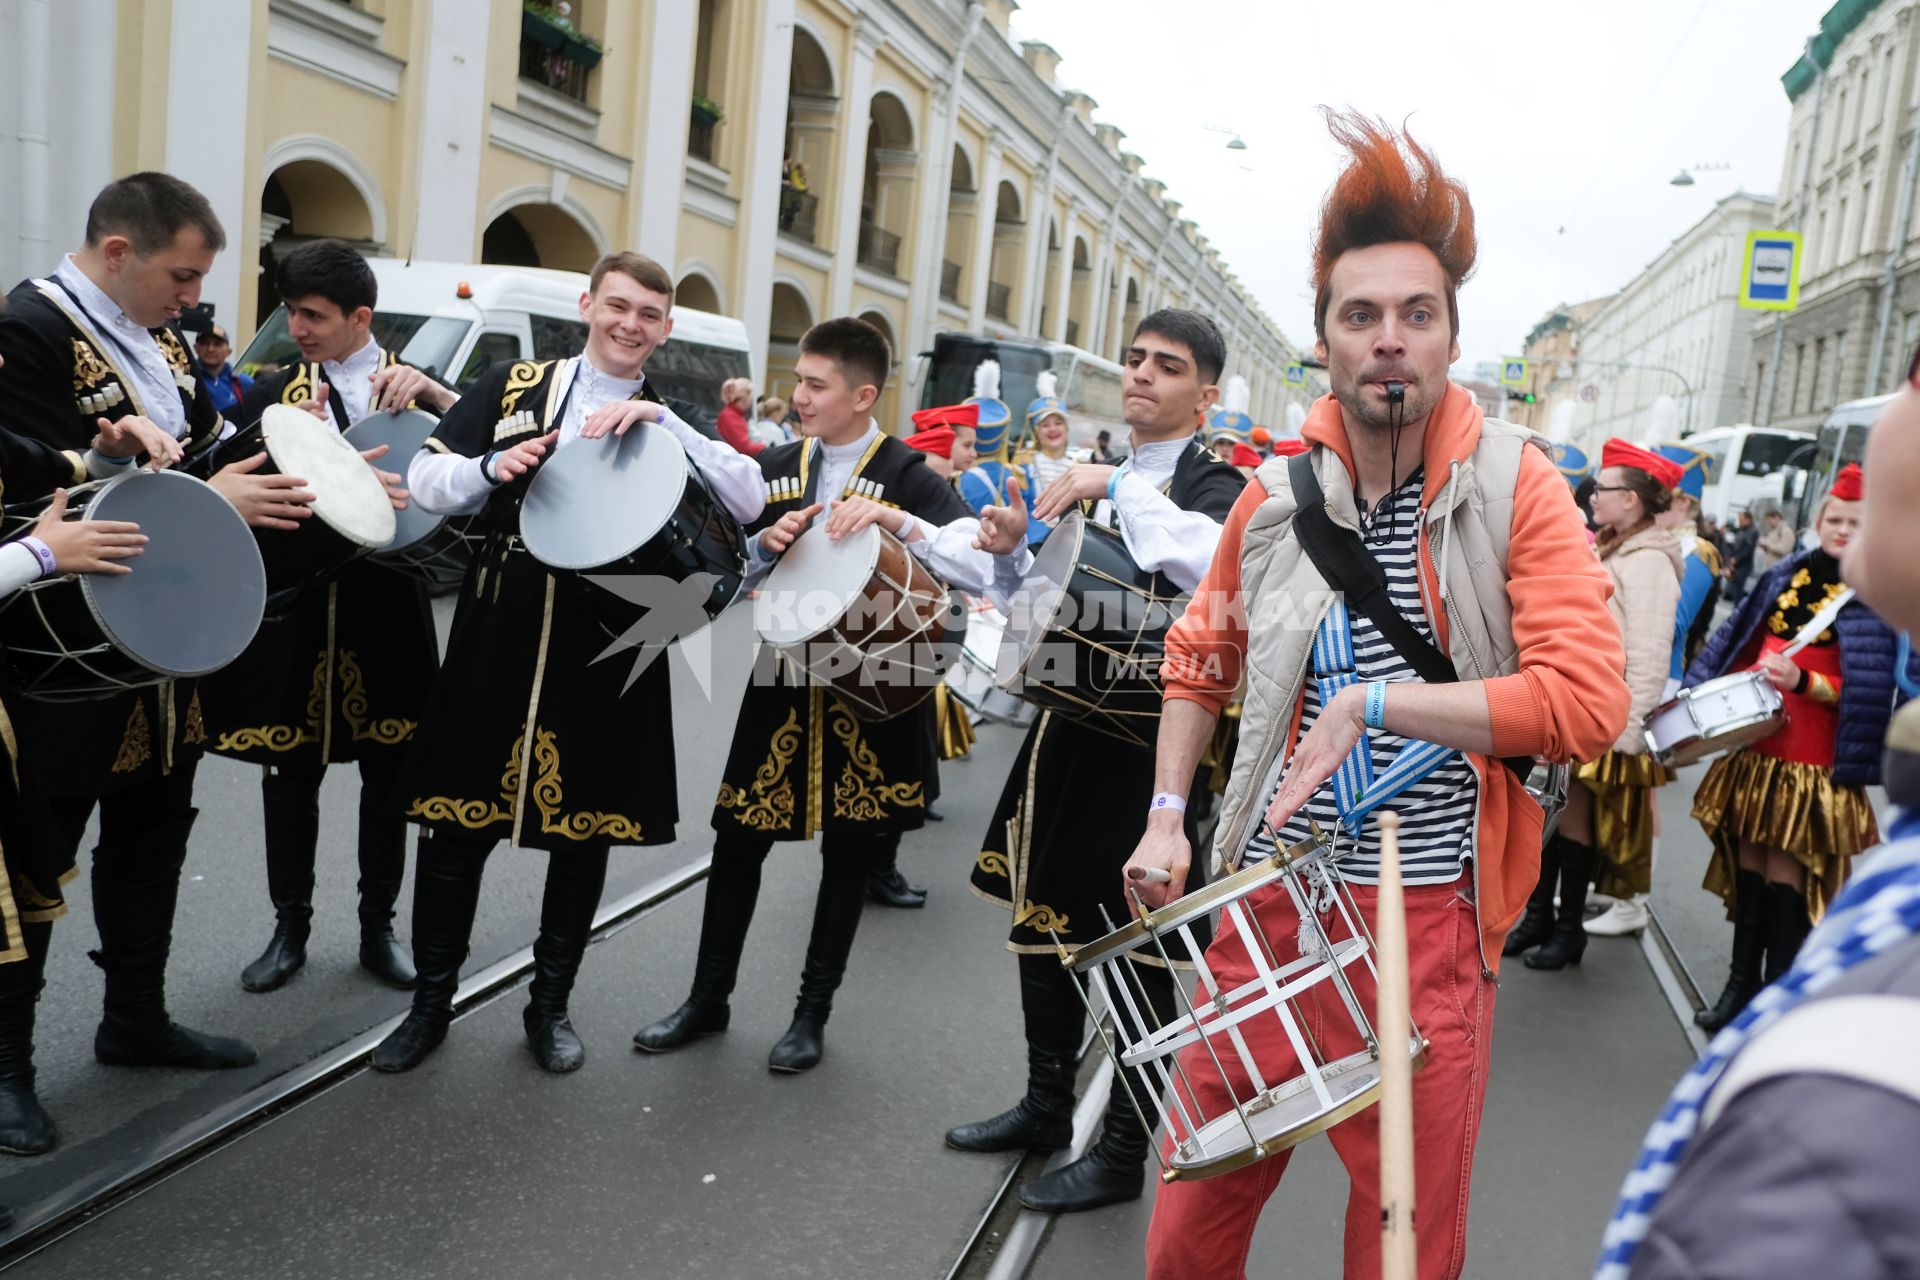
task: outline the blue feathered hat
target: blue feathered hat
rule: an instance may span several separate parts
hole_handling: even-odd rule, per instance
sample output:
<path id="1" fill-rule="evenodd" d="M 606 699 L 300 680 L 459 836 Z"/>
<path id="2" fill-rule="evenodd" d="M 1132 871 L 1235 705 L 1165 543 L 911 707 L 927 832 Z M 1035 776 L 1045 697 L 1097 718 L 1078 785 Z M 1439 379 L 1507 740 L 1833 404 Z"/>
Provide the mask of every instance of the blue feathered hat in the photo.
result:
<path id="1" fill-rule="evenodd" d="M 1026 407 L 1025 421 L 1028 433 L 1037 436 L 1037 424 L 1043 418 L 1056 414 L 1064 418 L 1068 417 L 1067 407 L 1057 393 L 1057 378 L 1052 370 L 1044 370 L 1036 376 L 1037 397 Z"/>
<path id="2" fill-rule="evenodd" d="M 1576 487 L 1591 473 L 1591 464 L 1586 454 L 1576 446 L 1563 442 L 1552 442 L 1550 446 L 1550 454 L 1557 469 L 1571 486 Z"/>
<path id="3" fill-rule="evenodd" d="M 1220 404 L 1208 413 L 1206 433 L 1209 444 L 1223 437 L 1241 443 L 1250 443 L 1254 423 L 1248 412 L 1250 404 L 1250 388 L 1245 378 L 1236 374 L 1227 379 Z"/>
<path id="4" fill-rule="evenodd" d="M 989 359 L 981 361 L 974 373 L 974 394 L 963 402 L 978 406 L 979 420 L 976 429 L 976 459 L 1005 461 L 1008 442 L 1008 429 L 1012 420 L 1011 409 L 1000 399 L 1000 367 L 997 361 Z"/>
<path id="5" fill-rule="evenodd" d="M 1683 444 L 1669 442 L 1656 445 L 1654 451 L 1681 467 L 1681 480 L 1676 489 L 1691 496 L 1696 502 L 1702 501 L 1705 484 L 1712 482 L 1714 461 L 1710 454 Z"/>

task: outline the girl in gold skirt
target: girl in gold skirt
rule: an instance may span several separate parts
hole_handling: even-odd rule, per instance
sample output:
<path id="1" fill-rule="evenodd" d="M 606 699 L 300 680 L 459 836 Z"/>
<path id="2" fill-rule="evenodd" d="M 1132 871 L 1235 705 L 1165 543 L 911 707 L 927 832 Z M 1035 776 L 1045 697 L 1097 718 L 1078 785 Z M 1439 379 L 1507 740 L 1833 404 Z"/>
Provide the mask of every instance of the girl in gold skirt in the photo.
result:
<path id="1" fill-rule="evenodd" d="M 1503 950 L 1509 956 L 1544 942 L 1524 958 L 1528 968 L 1553 970 L 1580 963 L 1588 938 L 1582 923 L 1590 878 L 1596 878 L 1601 891 L 1631 903 L 1651 889 L 1654 789 L 1673 776 L 1647 754 L 1640 728 L 1645 715 L 1660 702 L 1670 665 L 1673 628 L 1685 561 L 1675 534 L 1656 526 L 1653 517 L 1666 510 L 1681 473 L 1675 462 L 1615 438 L 1603 446 L 1601 471 L 1591 497 L 1591 513 L 1599 528 L 1594 548 L 1614 581 L 1610 607 L 1624 639 L 1627 684 L 1633 697 L 1628 721 L 1611 751 L 1577 768 L 1558 832 L 1543 852 L 1541 879 Z M 1553 904 L 1556 878 L 1560 894 L 1557 916 Z"/>
<path id="2" fill-rule="evenodd" d="M 1696 793 L 1692 814 L 1706 829 L 1714 848 L 1703 886 L 1723 898 L 1735 927 L 1729 978 L 1717 1003 L 1694 1018 L 1702 1028 L 1715 1032 L 1735 1018 L 1762 986 L 1786 972 L 1806 935 L 1845 882 L 1852 857 L 1880 839 L 1865 788 L 1879 781 L 1881 746 L 1891 711 L 1896 637 L 1887 624 L 1857 599 L 1849 603 L 1794 656 L 1784 654 L 1824 605 L 1844 593 L 1839 558 L 1860 525 L 1862 488 L 1858 466 L 1841 472 L 1815 521 L 1820 547 L 1791 557 L 1764 574 L 1740 609 L 1716 633 L 1686 674 L 1688 687 L 1735 671 L 1758 670 L 1780 691 L 1788 718 L 1785 726 L 1755 744 L 1714 761 Z"/>

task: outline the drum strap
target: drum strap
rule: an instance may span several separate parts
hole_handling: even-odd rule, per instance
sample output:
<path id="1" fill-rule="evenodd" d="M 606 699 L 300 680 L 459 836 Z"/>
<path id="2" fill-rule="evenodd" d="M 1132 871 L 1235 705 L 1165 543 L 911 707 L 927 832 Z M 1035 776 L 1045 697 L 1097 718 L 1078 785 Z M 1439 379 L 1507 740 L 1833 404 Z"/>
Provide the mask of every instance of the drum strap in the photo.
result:
<path id="1" fill-rule="evenodd" d="M 1294 528 L 1305 551 L 1328 584 L 1343 594 L 1347 607 L 1371 618 L 1381 635 L 1426 683 L 1441 684 L 1455 682 L 1459 677 L 1452 663 L 1435 645 L 1404 618 L 1388 596 L 1384 571 L 1366 550 L 1357 533 L 1335 523 L 1326 511 L 1325 496 L 1313 469 L 1313 451 L 1290 458 L 1288 466 L 1292 492 L 1296 501 Z M 1531 757 L 1506 757 L 1501 761 L 1523 783 L 1534 765 Z"/>

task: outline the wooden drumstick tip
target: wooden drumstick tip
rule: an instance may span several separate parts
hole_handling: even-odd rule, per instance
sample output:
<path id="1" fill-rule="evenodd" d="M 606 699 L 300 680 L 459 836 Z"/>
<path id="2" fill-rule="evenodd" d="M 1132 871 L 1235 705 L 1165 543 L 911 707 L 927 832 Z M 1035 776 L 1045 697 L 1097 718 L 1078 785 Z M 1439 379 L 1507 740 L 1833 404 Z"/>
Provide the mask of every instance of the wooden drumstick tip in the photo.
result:
<path id="1" fill-rule="evenodd" d="M 1400 817 L 1396 811 L 1382 811 L 1377 816 L 1377 824 L 1384 835 L 1397 835 L 1400 825 Z"/>

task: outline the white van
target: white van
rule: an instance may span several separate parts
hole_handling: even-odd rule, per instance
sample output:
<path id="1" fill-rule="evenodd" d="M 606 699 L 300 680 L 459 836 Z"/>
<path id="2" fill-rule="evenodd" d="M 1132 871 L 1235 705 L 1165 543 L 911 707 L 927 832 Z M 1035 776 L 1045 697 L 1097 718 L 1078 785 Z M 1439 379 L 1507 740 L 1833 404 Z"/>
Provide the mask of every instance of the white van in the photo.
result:
<path id="1" fill-rule="evenodd" d="M 579 354 L 586 340 L 586 327 L 579 317 L 579 299 L 590 283 L 586 274 L 543 269 L 369 258 L 378 284 L 378 303 L 372 328 L 376 340 L 408 362 L 463 390 L 495 362 L 519 358 L 550 359 Z M 649 382 L 688 422 L 712 428 L 721 407 L 720 386 L 730 377 L 754 377 L 745 326 L 737 319 L 675 306 L 673 333 L 646 365 Z M 299 359 L 282 307 L 276 307 L 235 364 L 251 374 Z"/>

